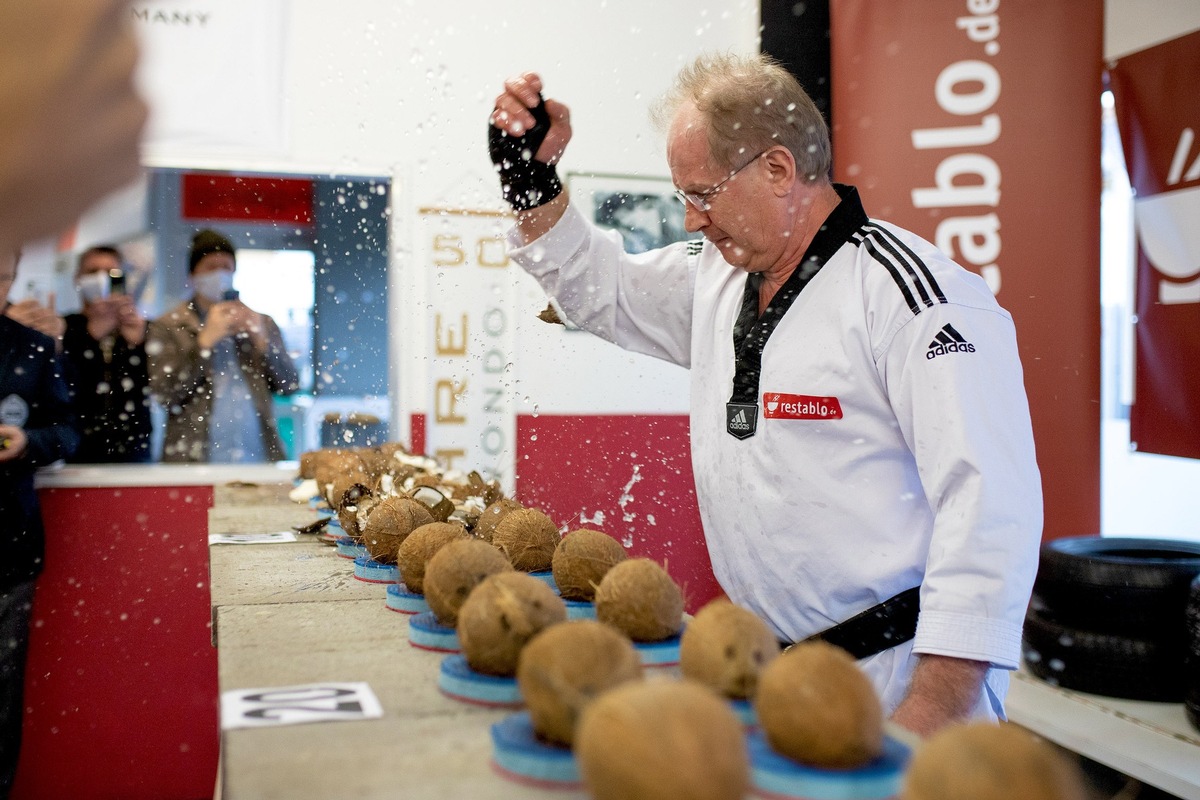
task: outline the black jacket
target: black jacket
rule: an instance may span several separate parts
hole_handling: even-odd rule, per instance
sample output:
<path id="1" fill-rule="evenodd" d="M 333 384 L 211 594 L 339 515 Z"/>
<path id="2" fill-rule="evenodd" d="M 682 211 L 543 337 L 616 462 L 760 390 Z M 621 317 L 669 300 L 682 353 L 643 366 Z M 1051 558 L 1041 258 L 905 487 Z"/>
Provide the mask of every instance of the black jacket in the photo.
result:
<path id="1" fill-rule="evenodd" d="M 67 390 L 51 338 L 0 315 L 0 422 L 23 428 L 28 440 L 26 452 L 18 460 L 0 462 L 0 590 L 34 579 L 41 572 L 44 555 L 44 535 L 38 500 L 33 485 L 33 475 L 36 468 L 66 457 L 77 448 L 79 436 L 73 425 Z"/>
<path id="2" fill-rule="evenodd" d="M 120 335 L 108 336 L 104 342 L 97 341 L 87 331 L 87 317 L 82 314 L 67 315 L 62 355 L 73 406 L 82 440 L 70 461 L 80 463 L 142 463 L 150 460 L 151 423 L 149 378 L 144 344 L 130 347 Z"/>

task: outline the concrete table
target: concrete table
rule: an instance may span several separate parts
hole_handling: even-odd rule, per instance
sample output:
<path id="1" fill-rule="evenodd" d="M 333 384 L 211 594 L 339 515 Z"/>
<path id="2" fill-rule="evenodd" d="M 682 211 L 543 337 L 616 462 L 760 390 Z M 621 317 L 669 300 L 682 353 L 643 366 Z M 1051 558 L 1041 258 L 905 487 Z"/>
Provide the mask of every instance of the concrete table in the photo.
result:
<path id="1" fill-rule="evenodd" d="M 228 606 L 219 609 L 219 671 L 221 691 L 294 685 L 326 681 L 363 681 L 369 684 L 384 708 L 382 719 L 225 731 L 222 736 L 222 798 L 379 798 L 528 798 L 534 793 L 549 800 L 581 799 L 587 796 L 580 791 L 534 790 L 501 777 L 491 767 L 490 726 L 513 711 L 485 709 L 448 698 L 437 690 L 438 667 L 445 655 L 416 649 L 407 640 L 408 616 L 388 610 L 380 599 Z"/>

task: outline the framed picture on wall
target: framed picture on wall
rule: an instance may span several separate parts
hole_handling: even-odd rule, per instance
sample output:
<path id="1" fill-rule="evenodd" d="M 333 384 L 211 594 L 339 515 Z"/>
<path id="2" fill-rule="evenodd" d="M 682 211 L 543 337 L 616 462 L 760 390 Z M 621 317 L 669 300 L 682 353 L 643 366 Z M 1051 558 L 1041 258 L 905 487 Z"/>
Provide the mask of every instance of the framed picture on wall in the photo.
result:
<path id="1" fill-rule="evenodd" d="M 640 177 L 608 174 L 568 173 L 567 184 L 572 198 L 597 226 L 617 231 L 622 235 L 626 253 L 636 254 L 688 239 L 699 238 L 699 234 L 688 234 L 684 227 L 684 207 L 674 194 L 674 186 L 668 178 Z"/>

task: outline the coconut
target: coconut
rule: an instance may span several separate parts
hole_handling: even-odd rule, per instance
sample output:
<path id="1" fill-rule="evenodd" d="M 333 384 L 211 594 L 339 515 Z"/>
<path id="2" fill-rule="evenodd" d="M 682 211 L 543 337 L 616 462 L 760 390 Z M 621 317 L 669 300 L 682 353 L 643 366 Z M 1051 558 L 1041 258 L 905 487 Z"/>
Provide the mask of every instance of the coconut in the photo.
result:
<path id="1" fill-rule="evenodd" d="M 424 577 L 428 561 L 437 551 L 450 542 L 469 537 L 464 526 L 447 522 L 431 522 L 415 528 L 400 544 L 397 550 L 396 560 L 402 580 L 409 591 L 419 594 L 424 593 Z"/>
<path id="2" fill-rule="evenodd" d="M 425 487 L 438 488 L 441 483 L 441 478 L 437 475 L 430 473 L 420 473 L 413 476 L 411 480 L 411 488 L 415 489 L 419 487 Z"/>
<path id="3" fill-rule="evenodd" d="M 705 686 L 687 680 L 626 683 L 603 694 L 584 709 L 577 729 L 574 750 L 583 782 L 594 800 L 677 800 L 741 800 L 750 789 L 750 769 L 742 725 L 727 703 Z"/>
<path id="4" fill-rule="evenodd" d="M 627 681 L 640 679 L 642 675 L 640 659 L 631 641 L 612 627 L 593 620 L 570 620 L 547 628 L 533 637 L 521 651 L 518 661 L 517 678 L 519 689 L 528 709 L 536 733 L 545 740 L 569 746 L 573 742 L 576 723 L 587 704 L 603 692 Z"/>
<path id="5" fill-rule="evenodd" d="M 360 520 L 365 518 L 365 514 L 375 502 L 372 490 L 365 484 L 357 481 L 345 486 L 340 480 L 333 483 L 331 492 L 336 502 L 335 508 L 337 513 L 339 523 L 348 536 L 357 540 L 361 535 Z"/>
<path id="6" fill-rule="evenodd" d="M 624 561 L 612 567 L 601 581 L 595 593 L 596 619 L 614 626 L 636 641 L 647 642 L 663 640 L 676 634 L 682 626 L 683 598 L 680 588 L 661 566 L 650 559 L 638 558 Z"/>
<path id="7" fill-rule="evenodd" d="M 390 461 L 395 462 L 395 458 L 398 454 L 402 456 L 407 456 L 411 453 L 404 445 L 397 442 L 385 442 L 378 446 L 379 451 L 385 455 Z"/>
<path id="8" fill-rule="evenodd" d="M 360 467 L 337 473 L 329 483 L 325 484 L 324 497 L 329 507 L 338 511 L 345 502 L 347 490 L 356 485 L 361 485 L 369 491 L 372 483 L 368 475 Z"/>
<path id="9" fill-rule="evenodd" d="M 492 532 L 491 542 L 507 556 L 515 569 L 530 572 L 550 569 L 554 552 L 561 538 L 557 526 L 545 513 L 533 508 L 513 509 L 504 516 Z"/>
<path id="10" fill-rule="evenodd" d="M 1011 797 L 1026 800 L 1085 800 L 1089 795 L 1079 768 L 1044 741 L 1013 725 L 978 722 L 953 725 L 943 729 L 918 747 L 906 772 L 901 796 L 903 800 L 1006 800 Z"/>
<path id="11" fill-rule="evenodd" d="M 401 495 L 383 498 L 372 507 L 362 530 L 362 540 L 372 558 L 379 563 L 395 564 L 400 546 L 416 528 L 435 521 L 423 505 L 409 497 Z"/>
<path id="12" fill-rule="evenodd" d="M 499 523 L 509 512 L 523 508 L 520 503 L 511 499 L 503 498 L 488 505 L 482 513 L 472 529 L 473 535 L 489 543 L 493 541 L 493 534 L 496 527 Z"/>
<path id="13" fill-rule="evenodd" d="M 770 661 L 779 655 L 779 644 L 767 625 L 753 613 L 724 599 L 718 599 L 707 604 L 691 620 L 681 636 L 680 649 L 680 669 L 683 676 L 698 681 L 728 698 L 747 699 L 754 697 L 761 671 Z"/>
<path id="14" fill-rule="evenodd" d="M 458 611 L 457 630 L 461 650 L 471 668 L 482 673 L 506 676 L 515 675 L 520 651 L 534 635 L 553 624 L 564 622 L 567 617 L 565 604 L 549 585 L 525 573 L 513 571 L 502 571 L 488 577 L 472 590 Z"/>
<path id="15" fill-rule="evenodd" d="M 356 454 L 342 450 L 322 451 L 323 455 L 314 467 L 314 477 L 317 481 L 320 492 L 330 506 L 334 507 L 330 493 L 331 485 L 340 478 L 354 476 L 366 476 L 361 460 Z M 369 483 L 360 477 L 359 482 Z"/>
<path id="16" fill-rule="evenodd" d="M 379 449 L 375 447 L 365 447 L 356 449 L 364 469 L 371 479 L 372 486 L 379 481 L 379 477 L 390 467 L 390 458 Z"/>
<path id="17" fill-rule="evenodd" d="M 424 594 L 429 605 L 440 623 L 449 627 L 456 627 L 459 609 L 473 589 L 491 574 L 513 570 L 503 554 L 485 542 L 469 538 L 464 540 L 450 542 L 433 554 L 427 562 L 424 579 Z"/>
<path id="18" fill-rule="evenodd" d="M 442 489 L 432 486 L 421 485 L 413 487 L 409 495 L 427 507 L 430 513 L 436 521 L 447 521 L 456 508 L 453 501 L 447 497 Z"/>
<path id="19" fill-rule="evenodd" d="M 816 767 L 842 769 L 860 766 L 879 755 L 883 744 L 883 713 L 881 703 L 870 681 L 846 651 L 824 642 L 808 642 L 795 645 L 770 663 L 761 673 L 754 706 L 758 720 L 768 742 L 775 751 L 798 762 Z"/>
<path id="20" fill-rule="evenodd" d="M 318 451 L 307 451 L 300 454 L 298 469 L 298 477 L 305 480 L 315 478 L 315 468 L 318 461 Z"/>
<path id="21" fill-rule="evenodd" d="M 478 472 L 473 471 L 468 474 L 467 479 L 470 490 L 470 496 L 480 497 L 486 506 L 503 499 L 503 493 L 497 480 L 485 481 Z"/>
<path id="22" fill-rule="evenodd" d="M 588 529 L 578 529 L 565 535 L 556 548 L 552 560 L 553 577 L 562 597 L 575 600 L 591 601 L 595 595 L 596 588 L 610 568 L 626 559 L 627 555 L 622 545 L 615 539 L 602 532 Z"/>

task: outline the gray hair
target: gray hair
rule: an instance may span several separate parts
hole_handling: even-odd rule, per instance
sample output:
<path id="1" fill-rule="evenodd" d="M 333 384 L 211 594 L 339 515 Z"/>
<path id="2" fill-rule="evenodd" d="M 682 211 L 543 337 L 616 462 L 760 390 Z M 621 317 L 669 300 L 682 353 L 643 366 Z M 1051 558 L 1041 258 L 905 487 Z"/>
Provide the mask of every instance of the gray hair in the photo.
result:
<path id="1" fill-rule="evenodd" d="M 819 110 L 795 78 L 777 61 L 766 55 L 740 56 L 732 54 L 710 54 L 701 56 L 680 72 L 673 87 L 652 110 L 652 121 L 661 130 L 667 130 L 677 111 L 686 104 L 693 104 L 708 123 L 707 137 L 710 153 L 719 166 L 732 170 L 741 167 L 750 157 L 775 145 L 785 146 L 796 160 L 798 172 L 809 182 L 826 180 L 831 168 L 831 147 L 828 128 Z"/>

